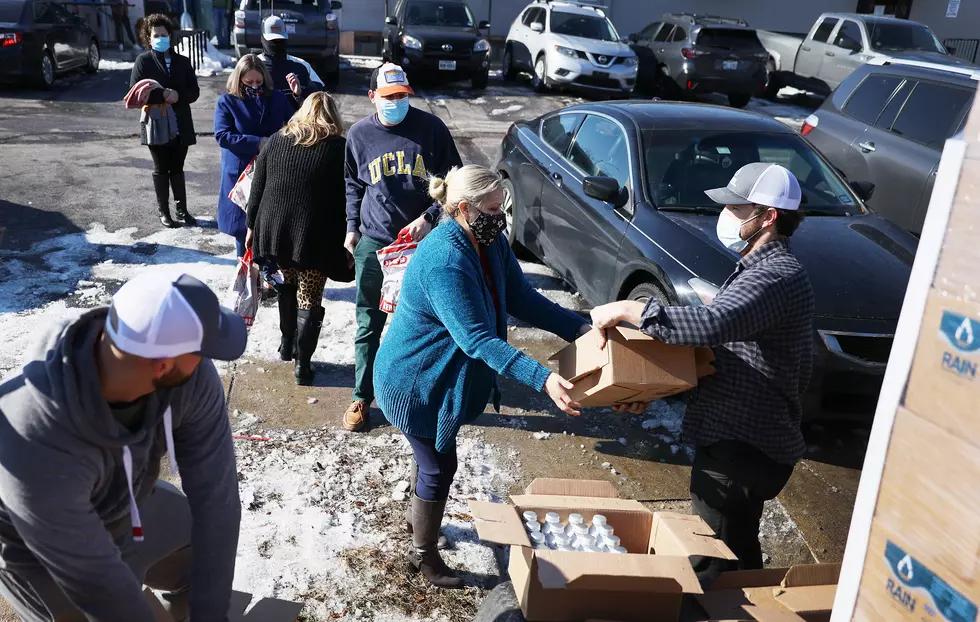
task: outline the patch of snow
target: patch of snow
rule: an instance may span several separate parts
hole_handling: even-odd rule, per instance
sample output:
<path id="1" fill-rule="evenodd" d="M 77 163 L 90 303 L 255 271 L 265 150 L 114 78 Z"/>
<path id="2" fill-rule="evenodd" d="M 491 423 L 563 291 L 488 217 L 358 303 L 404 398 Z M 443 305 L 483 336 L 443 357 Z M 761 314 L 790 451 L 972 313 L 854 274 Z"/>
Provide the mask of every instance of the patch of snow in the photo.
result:
<path id="1" fill-rule="evenodd" d="M 383 62 L 380 56 L 369 56 L 347 55 L 341 55 L 341 65 L 353 68 L 364 69 L 373 69 L 381 66 Z"/>
<path id="2" fill-rule="evenodd" d="M 510 113 L 516 112 L 523 109 L 523 106 L 515 104 L 504 108 L 496 108 L 490 111 L 490 116 L 497 116 Z"/>
<path id="3" fill-rule="evenodd" d="M 99 71 L 124 70 L 132 70 L 135 63 L 132 61 L 120 61 L 108 60 L 104 58 L 100 58 L 99 65 Z"/>
<path id="4" fill-rule="evenodd" d="M 487 103 L 486 99 L 482 97 L 480 97 L 470 100 L 470 103 L 476 105 L 483 105 Z"/>
<path id="5" fill-rule="evenodd" d="M 533 438 L 537 440 L 547 440 L 551 435 L 550 433 L 542 431 L 534 433 L 533 434 Z"/>

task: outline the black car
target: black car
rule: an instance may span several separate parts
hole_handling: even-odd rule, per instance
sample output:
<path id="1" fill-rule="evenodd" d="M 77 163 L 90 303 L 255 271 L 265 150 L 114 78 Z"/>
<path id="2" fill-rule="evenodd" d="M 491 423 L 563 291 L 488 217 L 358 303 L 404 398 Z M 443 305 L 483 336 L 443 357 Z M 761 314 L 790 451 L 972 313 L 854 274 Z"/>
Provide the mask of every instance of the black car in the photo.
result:
<path id="1" fill-rule="evenodd" d="M 462 0 L 399 0 L 395 5 L 394 14 L 386 18 L 383 36 L 383 59 L 400 65 L 414 78 L 442 77 L 453 80 L 471 78 L 473 88 L 482 89 L 487 87 L 490 61 L 490 44 L 480 31 L 489 29 L 490 25 L 486 20 L 475 24 L 470 7 Z"/>
<path id="2" fill-rule="evenodd" d="M 45 0 L 0 0 L 0 80 L 28 80 L 43 88 L 50 88 L 57 75 L 76 69 L 83 69 L 91 74 L 97 72 L 100 60 L 100 48 L 95 34 L 82 20 L 58 3 Z"/>
<path id="3" fill-rule="evenodd" d="M 868 212 L 860 195 L 869 195 L 869 184 L 846 182 L 801 136 L 772 118 L 728 108 L 686 103 L 626 101 L 573 106 L 511 127 L 501 145 L 495 168 L 503 174 L 512 243 L 538 256 L 594 305 L 625 299 L 641 300 L 654 297 L 668 304 L 697 305 L 709 303 L 735 267 L 738 256 L 721 245 L 715 233 L 720 207 L 705 197 L 704 190 L 724 186 L 741 166 L 756 161 L 776 162 L 790 169 L 800 181 L 807 218 L 792 238 L 792 248 L 809 275 L 815 296 L 815 370 L 806 404 L 807 416 L 860 417 L 873 414 L 914 257 L 915 239 L 906 232 Z"/>

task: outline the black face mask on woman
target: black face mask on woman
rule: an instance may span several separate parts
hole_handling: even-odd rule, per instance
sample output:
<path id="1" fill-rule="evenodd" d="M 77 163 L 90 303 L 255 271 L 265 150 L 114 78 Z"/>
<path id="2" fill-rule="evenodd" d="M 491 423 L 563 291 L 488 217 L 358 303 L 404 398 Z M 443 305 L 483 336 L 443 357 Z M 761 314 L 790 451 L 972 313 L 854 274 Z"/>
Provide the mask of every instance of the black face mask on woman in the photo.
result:
<path id="1" fill-rule="evenodd" d="M 264 94 L 264 84 L 257 87 L 253 87 L 245 84 L 243 84 L 242 88 L 243 94 L 247 97 L 258 97 Z"/>
<path id="2" fill-rule="evenodd" d="M 474 220 L 469 223 L 470 229 L 479 244 L 488 246 L 494 242 L 497 238 L 506 228 L 507 224 L 505 214 L 491 215 L 481 211 Z"/>

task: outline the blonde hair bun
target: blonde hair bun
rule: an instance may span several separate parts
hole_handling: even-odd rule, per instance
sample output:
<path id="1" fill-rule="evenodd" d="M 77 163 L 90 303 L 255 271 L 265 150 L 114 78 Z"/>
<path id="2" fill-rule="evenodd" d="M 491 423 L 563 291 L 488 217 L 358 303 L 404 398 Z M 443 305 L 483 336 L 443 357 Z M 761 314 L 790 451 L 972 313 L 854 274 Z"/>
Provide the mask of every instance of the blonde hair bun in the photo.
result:
<path id="1" fill-rule="evenodd" d="M 441 204 L 445 203 L 447 196 L 447 183 L 445 179 L 434 175 L 429 181 L 429 196 Z"/>
<path id="2" fill-rule="evenodd" d="M 488 195 L 501 187 L 501 177 L 495 172 L 485 167 L 477 165 L 466 165 L 459 167 L 454 167 L 442 178 L 433 176 L 429 180 L 429 195 L 437 201 L 450 216 L 455 216 L 460 202 L 465 201 L 472 205 L 477 205 Z"/>

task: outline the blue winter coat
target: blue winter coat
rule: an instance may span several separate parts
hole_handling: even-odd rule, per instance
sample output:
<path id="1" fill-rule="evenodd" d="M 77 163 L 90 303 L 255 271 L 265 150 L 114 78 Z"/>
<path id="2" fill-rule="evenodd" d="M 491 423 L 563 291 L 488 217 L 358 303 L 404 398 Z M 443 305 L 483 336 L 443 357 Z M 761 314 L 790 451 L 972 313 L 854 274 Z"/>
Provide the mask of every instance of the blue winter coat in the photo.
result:
<path id="1" fill-rule="evenodd" d="M 246 213 L 227 197 L 246 166 L 259 152 L 260 139 L 271 136 L 282 128 L 296 110 L 284 93 L 273 90 L 266 96 L 255 98 L 241 98 L 228 94 L 222 95 L 217 102 L 214 120 L 214 132 L 216 140 L 221 148 L 221 180 L 217 216 L 218 226 L 221 231 L 236 237 L 243 237 L 246 232 Z"/>

